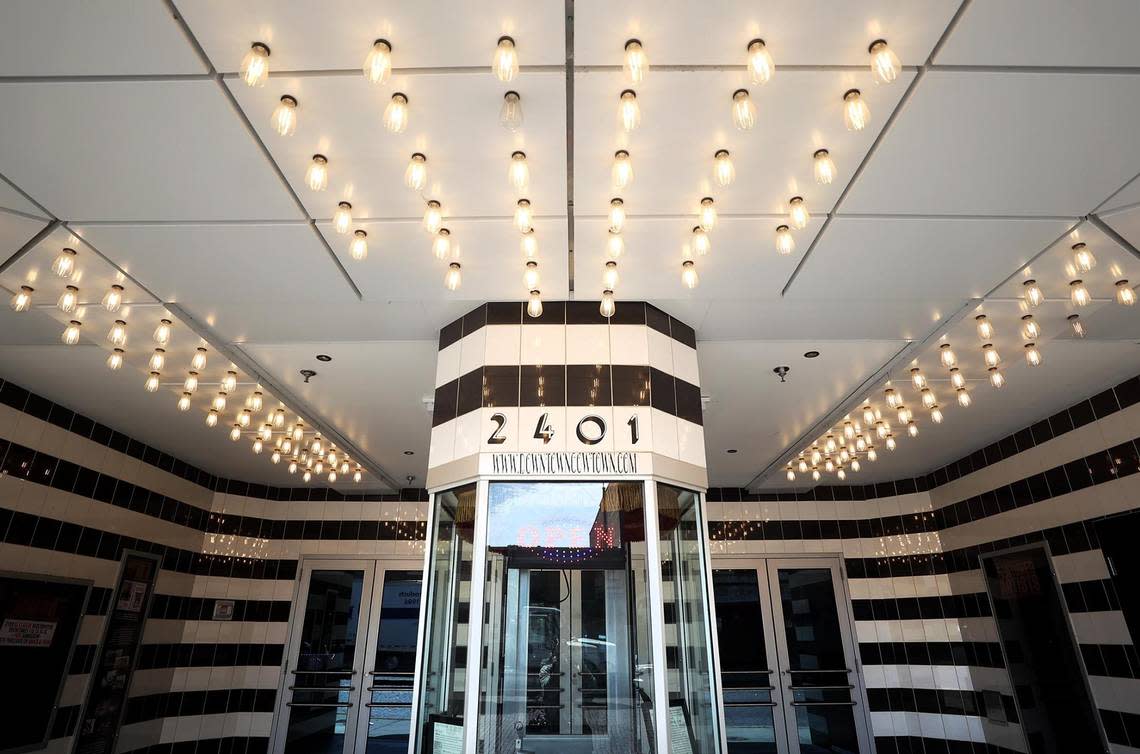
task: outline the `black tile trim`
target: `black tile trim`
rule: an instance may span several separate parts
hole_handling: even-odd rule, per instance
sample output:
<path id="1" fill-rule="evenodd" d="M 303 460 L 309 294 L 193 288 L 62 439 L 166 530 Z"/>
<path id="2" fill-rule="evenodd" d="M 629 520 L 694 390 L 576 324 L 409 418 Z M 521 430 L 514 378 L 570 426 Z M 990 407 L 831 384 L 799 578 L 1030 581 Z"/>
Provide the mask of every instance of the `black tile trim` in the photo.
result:
<path id="1" fill-rule="evenodd" d="M 874 736 L 875 747 L 878 754 L 1023 754 L 1025 753 L 990 743 L 953 739 L 938 739 L 915 736 Z"/>
<path id="2" fill-rule="evenodd" d="M 219 601 L 233 602 L 233 611 L 232 622 L 288 622 L 292 603 L 288 600 L 266 600 L 211 598 L 177 595 L 155 594 L 152 599 L 148 617 L 152 619 L 181 620 L 212 620 L 215 604 Z"/>
<path id="3" fill-rule="evenodd" d="M 954 595 L 898 598 L 852 599 L 852 608 L 854 621 L 928 619 L 952 619 L 982 617 L 987 617 L 993 615 L 986 593 L 963 593 Z"/>
<path id="4" fill-rule="evenodd" d="M 1120 711 L 1099 709 L 1098 711 L 1108 739 L 1110 743 L 1140 748 L 1140 714 Z"/>
<path id="5" fill-rule="evenodd" d="M 909 712 L 986 717 L 986 704 L 983 691 L 969 690 L 913 688 L 903 687 L 867 688 L 868 710 L 873 711 Z M 1019 720 L 1015 699 L 1011 694 L 1000 694 L 1006 718 L 1010 723 L 1017 724 Z"/>
<path id="6" fill-rule="evenodd" d="M 284 645 L 261 643 L 156 643 L 141 645 L 136 669 L 143 670 L 168 668 L 197 667 L 281 666 L 284 656 Z"/>
<path id="7" fill-rule="evenodd" d="M 858 644 L 862 665 L 947 665 L 992 668 L 1005 668 L 1000 643 L 994 642 L 879 642 Z"/>
<path id="8" fill-rule="evenodd" d="M 170 717 L 247 712 L 273 712 L 276 698 L 276 689 L 240 688 L 203 690 L 157 693 L 128 698 L 123 725 Z"/>
<path id="9" fill-rule="evenodd" d="M 249 737 L 240 736 L 223 738 L 201 739 L 163 743 L 158 743 L 124 752 L 119 754 L 268 754 L 269 742 L 268 737 Z"/>

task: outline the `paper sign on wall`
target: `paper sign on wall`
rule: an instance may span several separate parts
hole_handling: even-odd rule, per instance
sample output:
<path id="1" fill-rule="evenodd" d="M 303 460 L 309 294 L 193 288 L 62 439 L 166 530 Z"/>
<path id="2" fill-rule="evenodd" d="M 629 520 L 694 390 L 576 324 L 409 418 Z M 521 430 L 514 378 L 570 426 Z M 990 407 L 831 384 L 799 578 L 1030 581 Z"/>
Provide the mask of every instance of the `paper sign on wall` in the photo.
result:
<path id="1" fill-rule="evenodd" d="M 0 626 L 0 646 L 25 647 L 50 647 L 54 636 L 57 624 L 55 622 L 45 621 L 13 619 L 4 619 Z"/>

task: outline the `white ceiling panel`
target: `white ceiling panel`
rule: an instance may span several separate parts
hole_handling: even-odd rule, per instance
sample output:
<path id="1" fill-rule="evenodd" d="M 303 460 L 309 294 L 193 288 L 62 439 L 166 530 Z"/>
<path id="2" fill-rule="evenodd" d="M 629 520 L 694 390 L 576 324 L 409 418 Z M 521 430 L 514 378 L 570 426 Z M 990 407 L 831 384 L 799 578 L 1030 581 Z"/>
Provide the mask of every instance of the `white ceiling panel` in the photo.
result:
<path id="1" fill-rule="evenodd" d="M 579 214 L 604 214 L 615 191 L 610 180 L 613 155 L 618 148 L 629 150 L 635 174 L 632 186 L 621 192 L 628 213 L 695 214 L 702 196 L 713 196 L 721 212 L 785 214 L 790 197 L 803 196 L 810 211 L 821 213 L 830 210 L 914 74 L 906 71 L 892 86 L 873 86 L 869 71 L 787 71 L 761 87 L 750 85 L 744 71 L 656 71 L 636 88 L 642 116 L 640 129 L 626 135 L 618 121 L 619 94 L 629 85 L 621 71 L 578 73 L 575 85 L 575 205 Z M 844 92 L 860 87 L 872 115 L 872 126 L 858 133 L 845 130 L 842 112 Z M 756 127 L 746 132 L 735 129 L 731 116 L 732 94 L 739 88 L 748 88 L 758 111 Z M 736 169 L 736 182 L 723 190 L 712 180 L 713 154 L 719 149 L 728 149 Z M 828 148 L 837 167 L 836 181 L 827 186 L 816 185 L 813 178 L 813 153 L 820 148 Z"/>
<path id="2" fill-rule="evenodd" d="M 697 339 L 720 340 L 761 339 L 848 339 L 890 340 L 917 339 L 925 336 L 934 325 L 953 312 L 927 306 L 925 302 L 876 296 L 873 291 L 865 298 L 832 303 L 815 300 L 796 301 L 789 297 L 777 300 L 733 299 L 715 299 L 709 302 L 697 331 Z M 662 307 L 669 311 L 667 302 L 662 302 Z"/>
<path id="3" fill-rule="evenodd" d="M 75 2 L 68 0 L 14 0 L 4 4 L 4 22 L 0 26 L 0 70 L 7 76 L 77 76 L 155 74 L 190 74 L 206 72 L 206 68 L 185 38 L 165 3 L 133 0 L 101 0 L 97 3 Z"/>
<path id="4" fill-rule="evenodd" d="M 532 180 L 528 197 L 537 214 L 564 212 L 566 197 L 564 76 L 552 73 L 524 73 L 508 87 L 489 74 L 397 75 L 389 87 L 373 87 L 361 76 L 305 76 L 277 80 L 256 90 L 237 80 L 226 81 L 313 217 L 331 218 L 339 201 L 349 200 L 357 217 L 421 217 L 426 199 L 440 200 L 449 216 L 510 216 L 518 198 L 506 177 L 512 151 L 526 152 Z M 270 128 L 270 117 L 282 94 L 290 94 L 299 101 L 296 134 L 284 138 Z M 409 126 L 403 134 L 392 134 L 384 129 L 382 115 L 394 90 L 404 93 L 409 101 Z M 522 98 L 526 122 L 516 134 L 498 125 L 499 110 L 506 88 L 516 89 Z M 427 156 L 429 184 L 421 196 L 404 184 L 404 174 L 413 151 Z M 329 187 L 323 193 L 310 190 L 303 177 L 316 152 L 329 159 Z M 456 128 L 456 115 L 461 114 L 462 128 Z"/>
<path id="5" fill-rule="evenodd" d="M 218 71 L 236 71 L 252 43 L 260 41 L 271 47 L 271 70 L 359 69 L 376 38 L 385 38 L 391 43 L 395 68 L 422 67 L 486 66 L 488 73 L 498 37 L 508 34 L 515 39 L 521 65 L 564 65 L 563 4 L 554 2 L 530 3 L 520 0 L 499 0 L 494 3 L 471 3 L 464 0 L 446 0 L 430 3 L 378 3 L 367 0 L 334 0 L 288 4 L 270 0 L 247 0 L 238 4 L 221 0 L 177 0 L 177 5 Z"/>
<path id="6" fill-rule="evenodd" d="M 1140 65 L 1140 54 L 1135 43 L 1135 30 L 1140 27 L 1140 5 L 1130 0 L 1101 0 L 1079 3 L 1068 0 L 973 0 L 935 59 L 936 64 L 1031 66 L 1126 67 Z"/>
<path id="7" fill-rule="evenodd" d="M 781 0 L 763 3 L 730 0 L 713 5 L 682 0 L 577 0 L 575 7 L 576 24 L 575 57 L 578 65 L 620 65 L 625 42 L 630 38 L 640 38 L 652 65 L 744 65 L 747 45 L 753 38 L 763 38 L 775 61 L 778 75 L 780 65 L 869 65 L 868 46 L 875 39 L 886 38 L 906 66 L 923 63 L 958 6 L 956 0 L 925 0 L 919 3 L 894 0 L 840 4 L 826 0 Z"/>
<path id="8" fill-rule="evenodd" d="M 48 224 L 44 221 L 5 212 L 0 212 L 0 260 L 5 260 L 20 249 L 25 244 L 38 232 Z M 34 283 L 26 281 L 26 282 L 34 287 Z"/>
<path id="9" fill-rule="evenodd" d="M 4 139 L 0 139 L 0 172 L 45 205 L 55 216 L 70 220 L 183 220 L 298 219 L 302 216 L 213 81 L 107 81 L 96 83 L 0 83 L 0 94 L 5 103 L 3 122 Z"/>
<path id="10" fill-rule="evenodd" d="M 524 258 L 519 247 L 519 234 L 508 217 L 494 220 L 449 221 L 445 224 L 451 232 L 452 257 L 445 261 L 437 260 L 432 253 L 432 239 L 418 222 L 364 222 L 355 224 L 367 233 L 369 250 L 367 260 L 354 260 L 349 253 L 349 236 L 337 236 L 329 222 L 317 224 L 368 301 L 445 299 L 478 302 L 493 300 L 521 300 L 527 296 L 523 284 Z M 565 217 L 538 218 L 534 225 L 540 248 L 538 257 L 541 289 L 546 300 L 564 300 L 568 294 L 568 273 L 565 252 L 566 226 Z M 455 292 L 444 288 L 444 278 L 452 260 L 461 263 L 462 285 Z"/>
<path id="11" fill-rule="evenodd" d="M 1006 73 L 970 73 L 933 71 L 925 77 L 845 201 L 841 211 L 856 213 L 1017 215 L 1079 216 L 1086 213 L 1140 171 L 1140 140 L 1135 139 L 1132 125 L 1140 116 L 1140 76 Z M 1098 153 L 1114 155 L 1111 160 L 1089 160 L 1089 146 L 1094 143 Z"/>
<path id="12" fill-rule="evenodd" d="M 623 236 L 627 248 L 618 262 L 620 280 L 616 295 L 627 300 L 658 299 L 734 299 L 777 300 L 782 286 L 822 225 L 822 220 L 813 217 L 806 229 L 795 233 L 796 251 L 791 255 L 781 256 L 774 249 L 774 230 L 779 220 L 722 216 L 710 234 L 711 250 L 707 255 L 693 257 L 700 281 L 696 289 L 688 290 L 681 282 L 682 261 L 686 258 L 695 220 L 675 218 L 635 217 L 627 220 Z M 601 277 L 605 262 L 608 221 L 603 219 L 576 220 L 575 243 L 575 290 L 587 298 L 599 298 L 601 289 Z"/>
<path id="13" fill-rule="evenodd" d="M 1105 215 L 1101 218 L 1134 247 L 1140 248 L 1140 206 Z"/>
<path id="14" fill-rule="evenodd" d="M 200 225 L 96 225 L 75 227 L 75 231 L 132 276 L 143 282 L 164 301 L 200 307 L 239 301 L 275 305 L 285 299 L 298 303 L 345 300 L 356 296 L 315 232 L 307 223 L 270 225 L 252 224 Z"/>
<path id="15" fill-rule="evenodd" d="M 0 283 L 12 291 L 22 285 L 34 287 L 33 306 L 54 305 L 68 284 L 80 289 L 79 302 L 99 305 L 105 293 L 115 284 L 123 286 L 122 299 L 124 303 L 155 303 L 152 297 L 128 281 L 122 273 L 114 269 L 83 243 L 81 239 L 61 226 L 41 241 L 0 275 Z M 70 248 L 76 251 L 74 272 L 67 278 L 58 277 L 52 270 L 52 264 L 63 248 Z M 33 230 L 38 230 L 41 226 L 36 224 Z M 0 215 L 0 220 L 11 216 Z"/>
<path id="16" fill-rule="evenodd" d="M 436 366 L 436 341 L 376 342 L 332 342 L 320 344 L 321 352 L 333 357 L 329 363 L 314 361 L 312 346 L 292 344 L 262 344 L 243 348 L 272 374 L 327 419 L 390 474 L 403 483 L 410 474 L 417 478 L 406 486 L 421 486 L 424 482 L 432 418 L 422 401 L 426 394 L 431 396 Z M 318 373 L 307 385 L 299 374 L 301 368 L 312 368 Z"/>
<path id="17" fill-rule="evenodd" d="M 1098 210 L 1102 214 L 1107 214 L 1120 209 L 1137 207 L 1140 203 L 1140 177 L 1138 177 L 1122 188 L 1118 192 L 1105 202 L 1103 207 Z"/>
<path id="18" fill-rule="evenodd" d="M 9 210 L 39 217 L 44 217 L 44 213 L 12 186 L 0 177 L 0 209 Z"/>

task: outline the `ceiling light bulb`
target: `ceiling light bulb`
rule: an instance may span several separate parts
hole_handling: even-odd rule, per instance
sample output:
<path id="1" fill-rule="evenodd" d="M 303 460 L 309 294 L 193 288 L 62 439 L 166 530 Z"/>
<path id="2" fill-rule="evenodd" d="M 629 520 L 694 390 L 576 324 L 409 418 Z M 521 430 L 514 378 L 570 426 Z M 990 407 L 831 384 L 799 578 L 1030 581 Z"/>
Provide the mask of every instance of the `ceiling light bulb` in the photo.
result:
<path id="1" fill-rule="evenodd" d="M 294 425 L 292 433 L 292 438 L 295 443 L 301 443 L 303 436 L 303 425 L 299 422 Z"/>
<path id="2" fill-rule="evenodd" d="M 842 448 L 839 454 L 840 463 L 845 464 L 849 462 L 851 457 L 850 452 L 846 448 Z"/>
<path id="3" fill-rule="evenodd" d="M 282 95 L 271 116 L 271 126 L 280 136 L 289 136 L 295 133 L 297 125 L 297 109 L 298 103 L 296 99 L 289 95 Z"/>
<path id="4" fill-rule="evenodd" d="M 190 364 L 191 369 L 200 371 L 205 367 L 206 363 L 207 349 L 203 347 L 198 347 L 195 353 L 192 357 Z"/>
<path id="5" fill-rule="evenodd" d="M 1088 290 L 1079 278 L 1070 282 L 1070 295 L 1071 301 L 1074 306 L 1082 307 L 1088 305 L 1091 300 Z"/>
<path id="6" fill-rule="evenodd" d="M 834 472 L 835 468 L 834 462 L 829 458 L 825 458 L 824 467 L 825 471 L 830 472 Z"/>
<path id="7" fill-rule="evenodd" d="M 327 188 L 328 180 L 328 159 L 323 155 L 315 153 L 312 157 L 311 162 L 306 172 L 305 179 L 307 186 L 314 191 L 323 191 Z"/>
<path id="8" fill-rule="evenodd" d="M 34 288 L 24 285 L 15 293 L 10 303 L 10 307 L 17 312 L 22 312 L 26 311 L 30 308 L 32 300 L 32 293 L 34 293 Z"/>
<path id="9" fill-rule="evenodd" d="M 423 220 L 423 226 L 425 231 L 432 235 L 437 234 L 442 226 L 443 217 L 441 203 L 436 200 L 429 200 L 426 204 Z"/>
<path id="10" fill-rule="evenodd" d="M 900 394 L 892 388 L 886 388 L 884 391 L 884 396 L 888 405 L 893 409 L 895 409 L 902 404 L 902 398 Z"/>
<path id="11" fill-rule="evenodd" d="M 797 463 L 798 463 L 797 467 L 800 473 L 806 473 L 809 468 L 806 459 L 800 456 Z"/>
<path id="12" fill-rule="evenodd" d="M 525 233 L 533 229 L 533 212 L 529 200 L 524 198 L 517 201 L 514 216 L 514 226 L 521 232 Z"/>
<path id="13" fill-rule="evenodd" d="M 827 149 L 818 149 L 813 156 L 813 170 L 816 183 L 823 185 L 827 185 L 832 183 L 835 177 L 836 171 L 836 166 Z"/>
<path id="14" fill-rule="evenodd" d="M 354 235 L 349 248 L 351 257 L 355 260 L 360 261 L 366 259 L 368 253 L 367 232 L 361 229 L 354 230 Z"/>
<path id="15" fill-rule="evenodd" d="M 153 371 L 160 372 L 165 368 L 165 350 L 161 348 L 156 348 L 149 359 L 148 364 L 149 369 Z"/>
<path id="16" fill-rule="evenodd" d="M 617 262 L 609 259 L 605 264 L 602 277 L 603 283 L 603 288 L 611 290 L 615 290 L 619 281 L 619 276 Z"/>
<path id="17" fill-rule="evenodd" d="M 457 262 L 453 262 L 449 264 L 449 268 L 445 276 L 445 287 L 450 291 L 455 291 L 461 286 L 461 265 Z"/>
<path id="18" fill-rule="evenodd" d="M 160 373 L 151 370 L 144 384 L 144 388 L 146 392 L 153 393 L 158 390 L 160 383 Z"/>
<path id="19" fill-rule="evenodd" d="M 987 343 L 982 346 L 984 362 L 988 368 L 996 367 L 1001 361 L 1000 355 L 992 343 Z"/>
<path id="20" fill-rule="evenodd" d="M 297 458 L 291 458 L 287 468 L 289 474 L 295 474 L 298 468 Z"/>
<path id="21" fill-rule="evenodd" d="M 897 448 L 897 443 L 893 435 L 888 434 L 885 443 L 888 450 L 893 451 Z"/>
<path id="22" fill-rule="evenodd" d="M 67 248 L 63 248 L 53 261 L 52 268 L 53 272 L 59 277 L 68 278 L 74 274 L 76 267 L 76 260 L 77 254 L 74 249 Z"/>
<path id="23" fill-rule="evenodd" d="M 387 82 L 391 74 L 392 68 L 392 46 L 386 39 L 376 39 L 367 55 L 362 67 L 362 71 L 367 80 L 374 84 L 382 84 Z"/>
<path id="24" fill-rule="evenodd" d="M 717 220 L 717 213 L 713 197 L 705 197 L 701 199 L 699 213 L 699 224 L 701 228 L 707 232 L 713 229 Z"/>
<path id="25" fill-rule="evenodd" d="M 736 127 L 741 130 L 749 130 L 755 126 L 757 115 L 757 110 L 747 89 L 738 89 L 732 95 L 732 118 Z"/>
<path id="26" fill-rule="evenodd" d="M 1025 300 L 1030 307 L 1036 307 L 1043 303 L 1045 299 L 1042 290 L 1034 279 L 1029 279 L 1023 282 L 1023 286 L 1025 293 Z"/>
<path id="27" fill-rule="evenodd" d="M 619 190 L 623 190 L 629 187 L 633 180 L 633 168 L 631 158 L 629 152 L 625 150 L 618 150 L 615 154 L 611 172 L 611 176 L 613 187 Z"/>
<path id="28" fill-rule="evenodd" d="M 102 299 L 102 305 L 106 311 L 113 313 L 117 312 L 121 307 L 123 300 L 123 294 L 124 288 L 119 285 L 112 285 Z"/>
<path id="29" fill-rule="evenodd" d="M 917 424 L 912 423 L 907 426 L 907 431 L 910 437 L 916 437 L 919 433 L 919 429 Z"/>
<path id="30" fill-rule="evenodd" d="M 682 264 L 682 283 L 689 289 L 695 289 L 700 281 L 693 260 L 685 260 Z"/>
<path id="31" fill-rule="evenodd" d="M 838 446 L 835 440 L 834 436 L 829 434 L 825 439 L 824 447 L 825 453 L 833 453 L 837 450 Z"/>
<path id="32" fill-rule="evenodd" d="M 71 320 L 63 332 L 61 338 L 63 343 L 70 345 L 74 345 L 79 342 L 81 322 L 75 320 Z"/>
<path id="33" fill-rule="evenodd" d="M 112 352 L 108 357 L 107 362 L 107 366 L 114 371 L 119 369 L 122 367 L 124 359 L 124 350 L 121 348 L 114 348 Z"/>
<path id="34" fill-rule="evenodd" d="M 220 386 L 223 391 L 232 392 L 237 388 L 237 373 L 232 370 L 228 370 L 222 380 Z"/>
<path id="35" fill-rule="evenodd" d="M 537 239 L 533 229 L 521 234 L 520 243 L 520 250 L 525 258 L 533 258 L 537 256 L 538 250 Z"/>
<path id="36" fill-rule="evenodd" d="M 956 389 L 964 388 L 966 384 L 966 380 L 964 375 L 957 367 L 953 367 L 949 370 L 950 374 L 951 385 Z"/>
<path id="37" fill-rule="evenodd" d="M 1131 306 L 1135 305 L 1137 297 L 1134 289 L 1129 284 L 1127 279 L 1117 280 L 1115 284 L 1116 294 L 1115 299 L 1118 304 L 1126 306 Z"/>
<path id="38" fill-rule="evenodd" d="M 1040 338 L 1041 332 L 1039 327 L 1033 316 L 1028 314 L 1021 317 L 1023 323 L 1022 335 L 1025 340 L 1034 341 Z"/>
<path id="39" fill-rule="evenodd" d="M 1077 314 L 1072 314 L 1067 317 L 1067 321 L 1070 323 L 1074 336 L 1078 338 L 1085 338 L 1087 333 Z"/>
<path id="40" fill-rule="evenodd" d="M 921 400 L 924 407 L 931 410 L 937 403 L 935 395 L 929 387 L 923 387 L 920 392 L 921 394 Z"/>
<path id="41" fill-rule="evenodd" d="M 980 339 L 988 341 L 993 339 L 995 331 L 992 324 L 984 314 L 976 315 L 975 319 L 977 323 L 977 332 Z"/>
<path id="42" fill-rule="evenodd" d="M 776 251 L 781 255 L 789 255 L 795 250 L 795 241 L 790 228 L 786 225 L 780 224 L 776 229 Z"/>
<path id="43" fill-rule="evenodd" d="M 228 436 L 231 441 L 235 442 L 239 440 L 241 436 L 241 428 L 238 424 L 234 424 L 231 429 Z"/>
<path id="44" fill-rule="evenodd" d="M 866 127 L 870 116 L 869 110 L 858 89 L 850 89 L 843 95 L 844 105 L 843 111 L 845 127 L 850 131 L 861 131 Z"/>
<path id="45" fill-rule="evenodd" d="M 957 401 L 961 407 L 968 407 L 971 403 L 971 396 L 966 387 L 961 387 L 956 389 Z"/>
<path id="46" fill-rule="evenodd" d="M 185 412 L 189 410 L 191 406 L 191 394 L 187 392 L 183 392 L 177 403 L 177 407 L 180 412 Z"/>
<path id="47" fill-rule="evenodd" d="M 264 423 L 258 430 L 258 436 L 262 441 L 267 442 L 272 438 L 272 433 L 273 429 L 271 423 Z"/>
<path id="48" fill-rule="evenodd" d="M 623 200 L 619 198 L 613 198 L 610 203 L 609 218 L 609 230 L 616 233 L 620 233 L 624 228 L 626 218 L 626 214 Z"/>
<path id="49" fill-rule="evenodd" d="M 876 424 L 876 432 L 877 436 L 881 439 L 885 439 L 890 433 L 890 428 L 888 423 L 884 421 L 881 421 Z"/>
<path id="50" fill-rule="evenodd" d="M 875 418 L 874 411 L 868 402 L 862 407 L 863 423 L 869 427 L 874 423 Z"/>
<path id="51" fill-rule="evenodd" d="M 733 183 L 735 176 L 735 169 L 729 151 L 722 149 L 716 151 L 714 155 L 714 177 L 718 185 L 722 187 L 726 187 Z"/>
<path id="52" fill-rule="evenodd" d="M 1026 361 L 1029 366 L 1039 366 L 1042 362 L 1042 357 L 1040 352 L 1035 343 L 1027 343 L 1025 346 L 1025 355 Z"/>
<path id="53" fill-rule="evenodd" d="M 875 448 L 869 448 L 867 452 L 867 459 L 873 462 L 877 461 L 877 452 Z"/>
<path id="54" fill-rule="evenodd" d="M 188 393 L 192 393 L 196 391 L 198 384 L 199 373 L 196 371 L 190 371 L 184 381 L 183 388 Z"/>
<path id="55" fill-rule="evenodd" d="M 522 127 L 524 120 L 524 115 L 520 95 L 514 91 L 509 91 L 504 94 L 503 104 L 500 109 L 499 122 L 501 126 L 512 132 L 516 132 Z"/>
<path id="56" fill-rule="evenodd" d="M 747 45 L 747 63 L 752 83 L 761 85 L 767 83 L 771 78 L 775 70 L 774 62 L 762 39 L 754 39 Z"/>
<path id="57" fill-rule="evenodd" d="M 263 406 L 263 395 L 261 391 L 255 390 L 251 395 L 248 402 L 249 408 L 253 411 L 260 411 Z"/>
<path id="58" fill-rule="evenodd" d="M 811 462 L 813 466 L 817 466 L 821 462 L 822 458 L 822 454 L 819 452 L 818 447 L 814 446 L 811 450 Z"/>
<path id="59" fill-rule="evenodd" d="M 702 256 L 707 255 L 711 249 L 711 242 L 705 229 L 698 225 L 693 227 L 692 234 L 693 249 L 697 255 Z"/>
<path id="60" fill-rule="evenodd" d="M 853 472 L 859 472 L 861 469 L 861 464 L 858 458 L 853 458 L 851 462 L 850 467 Z"/>
<path id="61" fill-rule="evenodd" d="M 440 260 L 445 260 L 450 256 L 451 250 L 450 233 L 449 229 L 441 227 L 433 240 L 432 247 L 433 255 Z"/>
<path id="62" fill-rule="evenodd" d="M 941 365 L 946 368 L 950 368 L 956 366 L 956 357 L 949 343 L 944 343 L 939 346 L 939 356 Z"/>
<path id="63" fill-rule="evenodd" d="M 636 84 L 642 82 L 649 69 L 649 61 L 642 45 L 638 39 L 630 39 L 625 43 L 623 68 L 630 82 Z"/>
<path id="64" fill-rule="evenodd" d="M 329 483 L 336 483 L 338 476 L 335 470 L 331 470 L 328 474 L 327 479 Z"/>
<path id="65" fill-rule="evenodd" d="M 342 235 L 346 234 L 350 229 L 352 222 L 352 205 L 346 201 L 340 201 L 334 213 L 333 221 L 335 232 Z"/>
<path id="66" fill-rule="evenodd" d="M 275 464 L 275 465 L 279 463 L 281 459 L 281 452 L 275 449 L 270 457 L 271 463 Z"/>
<path id="67" fill-rule="evenodd" d="M 240 70 L 243 81 L 250 87 L 260 87 L 264 84 L 269 74 L 269 64 L 270 50 L 268 46 L 260 42 L 254 42 L 241 63 Z"/>
<path id="68" fill-rule="evenodd" d="M 641 119 L 641 115 L 636 93 L 630 89 L 626 89 L 621 92 L 619 100 L 618 117 L 618 121 L 625 132 L 629 133 L 635 130 L 639 127 Z"/>
<path id="69" fill-rule="evenodd" d="M 939 406 L 935 405 L 930 407 L 930 417 L 932 422 L 936 424 L 941 424 L 944 418 L 944 416 Z"/>
<path id="70" fill-rule="evenodd" d="M 525 265 L 523 280 L 524 289 L 531 290 L 539 288 L 539 280 L 538 263 L 533 260 L 528 260 Z"/>
<path id="71" fill-rule="evenodd" d="M 821 477 L 818 467 L 812 467 L 811 474 L 813 481 L 819 481 Z"/>
<path id="72" fill-rule="evenodd" d="M 920 368 L 915 367 L 910 370 L 911 380 L 915 389 L 920 390 L 926 387 L 927 381 Z"/>
<path id="73" fill-rule="evenodd" d="M 1005 380 L 1003 373 L 995 367 L 990 367 L 988 370 L 990 383 L 995 388 L 1000 388 L 1004 386 Z"/>
<path id="74" fill-rule="evenodd" d="M 263 449 L 263 442 L 259 436 L 254 441 L 252 445 L 252 450 L 254 454 L 260 454 Z"/>
<path id="75" fill-rule="evenodd" d="M 75 286 L 67 285 L 58 300 L 57 305 L 60 310 L 65 313 L 71 313 L 77 310 L 78 304 L 79 289 Z"/>
<path id="76" fill-rule="evenodd" d="M 318 475 L 323 473 L 324 469 L 324 465 L 323 461 L 318 460 L 314 465 L 313 470 Z"/>
<path id="77" fill-rule="evenodd" d="M 901 70 L 901 64 L 898 58 L 890 48 L 885 40 L 879 39 L 871 43 L 868 49 L 871 59 L 870 66 L 875 84 L 887 84 L 896 80 Z"/>
<path id="78" fill-rule="evenodd" d="M 1096 265 L 1096 259 L 1092 252 L 1085 243 L 1078 243 L 1072 246 L 1074 265 L 1079 272 L 1085 273 L 1091 271 Z"/>
<path id="79" fill-rule="evenodd" d="M 526 192 L 529 186 L 530 174 L 526 153 L 517 150 L 512 153 L 508 173 L 509 182 L 516 192 L 522 193 Z"/>
<path id="80" fill-rule="evenodd" d="M 418 192 L 422 190 L 427 184 L 427 167 L 426 163 L 427 159 L 424 154 L 417 152 L 412 154 L 405 172 L 405 185 L 410 188 Z"/>
<path id="81" fill-rule="evenodd" d="M 604 290 L 601 299 L 599 307 L 599 311 L 602 316 L 608 319 L 615 313 L 616 307 L 613 290 Z"/>
<path id="82" fill-rule="evenodd" d="M 807 226 L 810 216 L 803 198 L 799 196 L 794 196 L 789 201 L 789 222 L 792 227 L 796 229 L 803 229 Z"/>
<path id="83" fill-rule="evenodd" d="M 243 428 L 248 427 L 252 420 L 252 413 L 251 409 L 243 409 L 241 413 L 237 417 L 237 425 Z"/>
<path id="84" fill-rule="evenodd" d="M 790 463 L 786 468 L 786 477 L 789 482 L 795 481 L 796 476 L 794 471 Z"/>
<path id="85" fill-rule="evenodd" d="M 543 311 L 543 304 L 542 304 L 540 291 L 536 290 L 532 290 L 529 295 L 527 307 L 528 317 L 537 318 L 541 316 Z"/>
<path id="86" fill-rule="evenodd" d="M 621 235 L 609 230 L 606 248 L 606 252 L 608 256 L 614 259 L 620 258 L 625 249 L 625 244 Z"/>
<path id="87" fill-rule="evenodd" d="M 335 467 L 337 463 L 337 456 L 334 448 L 331 447 L 326 459 L 330 465 L 330 466 Z"/>
<path id="88" fill-rule="evenodd" d="M 227 403 L 227 393 L 224 391 L 219 391 L 213 399 L 211 404 L 213 408 L 219 412 L 221 412 L 225 410 Z"/>
<path id="89" fill-rule="evenodd" d="M 498 40 L 492 63 L 492 71 L 499 80 L 505 83 L 513 80 L 518 73 L 519 65 L 517 52 L 514 40 L 509 36 L 502 36 Z"/>
<path id="90" fill-rule="evenodd" d="M 307 468 L 302 475 L 303 482 L 307 483 L 311 481 L 312 475 L 311 470 L 310 472 Z"/>
<path id="91" fill-rule="evenodd" d="M 406 130 L 409 119 L 408 99 L 406 95 L 400 92 L 395 92 L 391 97 L 383 113 L 383 122 L 385 127 L 390 133 L 399 134 Z"/>
<path id="92" fill-rule="evenodd" d="M 904 405 L 900 405 L 897 410 L 897 417 L 900 425 L 904 425 L 911 421 L 912 416 L 908 408 Z"/>

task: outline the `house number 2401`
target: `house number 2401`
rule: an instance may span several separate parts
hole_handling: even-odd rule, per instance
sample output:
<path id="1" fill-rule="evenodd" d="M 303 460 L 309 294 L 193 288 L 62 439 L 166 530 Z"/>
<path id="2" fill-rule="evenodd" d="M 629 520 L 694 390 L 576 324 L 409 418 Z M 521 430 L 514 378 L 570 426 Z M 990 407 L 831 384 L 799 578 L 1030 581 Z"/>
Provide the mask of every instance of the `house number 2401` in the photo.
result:
<path id="1" fill-rule="evenodd" d="M 578 440 L 585 445 L 596 445 L 605 438 L 608 426 L 602 417 L 595 415 L 588 415 L 580 419 L 575 428 L 575 433 Z M 505 431 L 507 420 L 503 413 L 495 413 L 489 418 L 497 425 L 486 441 L 491 445 L 503 444 L 507 438 Z M 549 424 L 549 414 L 544 413 L 538 418 L 533 435 L 534 439 L 541 439 L 545 445 L 555 436 L 555 429 Z M 633 415 L 626 423 L 629 428 L 631 444 L 637 445 L 640 438 L 637 414 Z"/>

